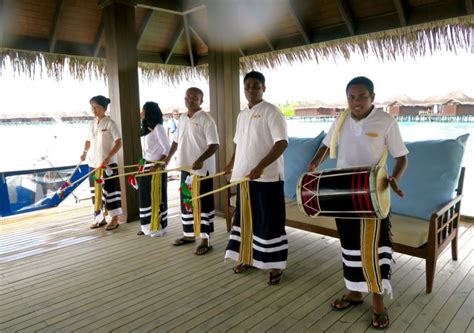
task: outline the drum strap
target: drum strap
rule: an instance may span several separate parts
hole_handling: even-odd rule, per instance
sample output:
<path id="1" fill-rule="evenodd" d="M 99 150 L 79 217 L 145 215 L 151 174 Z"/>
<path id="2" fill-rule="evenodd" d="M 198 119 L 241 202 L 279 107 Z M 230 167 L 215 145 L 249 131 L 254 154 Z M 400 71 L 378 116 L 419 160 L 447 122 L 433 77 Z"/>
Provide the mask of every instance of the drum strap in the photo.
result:
<path id="1" fill-rule="evenodd" d="M 163 174 L 156 174 L 156 173 L 151 176 L 151 194 L 150 192 L 151 200 L 151 212 L 150 231 L 158 231 L 161 229 L 161 225 L 159 222 L 160 218 L 160 208 L 162 197 L 161 199 L 162 185 L 161 179 Z"/>
<path id="2" fill-rule="evenodd" d="M 193 214 L 194 228 L 194 233 L 195 237 L 199 237 L 201 232 L 201 199 L 193 201 L 193 205 L 192 210 Z M 194 198 L 200 195 L 200 185 L 199 176 L 197 175 L 193 175 L 192 178 L 192 190 L 191 190 L 193 199 Z"/>
<path id="3" fill-rule="evenodd" d="M 335 160 L 336 156 L 336 151 L 337 141 L 340 131 L 341 128 L 345 120 L 349 114 L 350 112 L 349 110 L 345 110 L 340 116 L 335 126 L 333 134 L 331 138 L 330 145 L 330 158 Z"/>
<path id="4" fill-rule="evenodd" d="M 368 291 L 373 293 L 382 294 L 384 290 L 381 279 L 381 274 L 379 260 L 378 245 L 380 236 L 381 220 L 377 219 L 360 219 L 360 241 L 362 269 L 368 287 Z"/>
<path id="5" fill-rule="evenodd" d="M 240 184 L 240 230 L 241 238 L 239 254 L 239 261 L 245 265 L 252 265 L 253 261 L 253 252 L 252 248 L 253 240 L 253 226 L 251 206 L 250 195 L 249 182 L 245 181 Z"/>

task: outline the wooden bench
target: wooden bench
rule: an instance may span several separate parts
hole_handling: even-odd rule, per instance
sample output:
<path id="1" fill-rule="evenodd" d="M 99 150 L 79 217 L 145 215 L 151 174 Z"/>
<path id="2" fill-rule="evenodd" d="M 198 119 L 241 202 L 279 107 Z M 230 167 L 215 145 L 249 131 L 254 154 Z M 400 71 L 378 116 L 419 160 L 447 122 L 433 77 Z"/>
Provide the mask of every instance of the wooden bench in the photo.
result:
<path id="1" fill-rule="evenodd" d="M 430 293 L 432 291 L 437 259 L 444 249 L 451 244 L 452 259 L 457 261 L 457 251 L 458 229 L 460 218 L 460 212 L 465 168 L 462 167 L 456 191 L 456 196 L 437 211 L 432 214 L 429 221 L 396 214 L 391 215 L 393 250 L 400 253 L 424 259 L 426 268 L 426 292 Z M 333 218 L 323 217 L 310 218 L 301 212 L 295 200 L 288 200 L 286 204 L 286 225 L 291 227 L 332 237 L 338 238 L 336 226 Z M 227 195 L 228 199 L 226 205 L 226 219 L 228 230 L 230 230 L 231 220 L 235 205 L 235 193 L 228 191 Z"/>

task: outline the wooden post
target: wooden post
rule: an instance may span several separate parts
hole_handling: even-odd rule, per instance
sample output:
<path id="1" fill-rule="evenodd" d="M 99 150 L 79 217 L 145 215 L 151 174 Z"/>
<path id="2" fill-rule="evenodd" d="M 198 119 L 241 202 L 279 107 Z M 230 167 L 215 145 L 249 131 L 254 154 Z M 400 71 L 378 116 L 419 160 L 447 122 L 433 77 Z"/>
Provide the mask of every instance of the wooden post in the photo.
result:
<path id="1" fill-rule="evenodd" d="M 137 42 L 135 19 L 135 9 L 132 5 L 118 1 L 101 1 L 103 8 L 106 48 L 106 68 L 108 80 L 109 96 L 111 100 L 110 110 L 112 119 L 116 122 L 121 130 L 123 146 L 119 154 L 119 165 L 129 165 L 138 162 L 141 156 L 141 150 L 139 138 L 139 112 L 140 108 L 139 98 Z M 127 181 L 121 178 L 122 194 L 122 206 L 128 222 L 138 220 L 138 194 L 132 187 L 127 185 Z"/>
<path id="2" fill-rule="evenodd" d="M 236 5 L 236 0 L 226 1 L 209 0 L 208 4 L 209 34 L 209 74 L 210 108 L 211 113 L 217 124 L 220 142 L 220 146 L 217 155 L 217 170 L 221 171 L 230 159 L 234 151 L 234 146 L 233 139 L 235 131 L 236 119 L 240 109 L 239 64 L 239 54 L 238 47 L 234 44 L 235 40 L 230 37 L 234 34 L 231 30 L 237 26 Z M 223 211 L 225 208 L 226 192 L 222 191 L 215 197 L 216 201 L 216 209 Z M 220 177 L 214 181 L 214 188 L 225 186 L 225 177 Z"/>

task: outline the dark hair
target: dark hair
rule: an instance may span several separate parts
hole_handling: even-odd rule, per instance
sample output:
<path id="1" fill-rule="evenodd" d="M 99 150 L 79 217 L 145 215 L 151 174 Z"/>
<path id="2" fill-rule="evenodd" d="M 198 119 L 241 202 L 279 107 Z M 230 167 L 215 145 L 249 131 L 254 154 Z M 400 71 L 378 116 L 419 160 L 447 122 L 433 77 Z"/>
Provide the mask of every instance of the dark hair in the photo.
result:
<path id="1" fill-rule="evenodd" d="M 354 85 L 361 85 L 365 86 L 368 90 L 370 94 L 374 94 L 374 85 L 372 81 L 366 77 L 362 76 L 361 76 L 353 78 L 347 85 L 346 88 L 346 94 L 347 94 L 350 87 Z"/>
<path id="2" fill-rule="evenodd" d="M 195 91 L 199 93 L 201 95 L 202 99 L 204 98 L 204 94 L 202 90 L 199 88 L 195 87 L 191 87 L 186 90 L 187 91 Z"/>
<path id="3" fill-rule="evenodd" d="M 142 120 L 140 132 L 141 136 L 149 134 L 151 129 L 153 130 L 157 124 L 163 124 L 163 115 L 161 110 L 158 104 L 150 101 L 151 102 L 147 102 L 143 105 L 144 117 Z"/>
<path id="4" fill-rule="evenodd" d="M 257 80 L 263 85 L 265 85 L 265 78 L 263 74 L 259 72 L 255 71 L 250 71 L 252 72 L 248 72 L 244 77 L 243 83 L 244 82 L 249 78 L 253 78 Z"/>
<path id="5" fill-rule="evenodd" d="M 90 102 L 91 105 L 92 103 L 93 102 L 101 106 L 105 109 L 107 109 L 108 104 L 112 101 L 110 99 L 105 97 L 106 96 L 99 95 L 91 98 L 89 102 Z"/>

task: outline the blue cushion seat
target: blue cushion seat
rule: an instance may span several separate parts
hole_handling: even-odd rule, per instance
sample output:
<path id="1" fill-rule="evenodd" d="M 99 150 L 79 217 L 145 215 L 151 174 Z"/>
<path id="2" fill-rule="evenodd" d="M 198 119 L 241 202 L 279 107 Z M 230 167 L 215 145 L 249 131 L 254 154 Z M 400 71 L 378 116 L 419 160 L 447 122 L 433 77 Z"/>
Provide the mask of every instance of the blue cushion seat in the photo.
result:
<path id="1" fill-rule="evenodd" d="M 285 179 L 284 190 L 285 196 L 292 199 L 296 199 L 296 191 L 297 183 L 301 175 L 307 171 L 309 163 L 314 156 L 325 136 L 324 130 L 319 135 L 313 138 L 302 138 L 290 137 L 288 147 L 284 153 L 284 165 Z"/>
<path id="2" fill-rule="evenodd" d="M 400 182 L 400 188 L 404 191 L 405 195 L 402 199 L 392 192 L 391 199 L 391 209 L 392 213 L 415 217 L 426 220 L 430 220 L 432 214 L 443 206 L 455 196 L 455 192 L 457 185 L 466 144 L 469 134 L 465 134 L 455 139 L 421 141 L 413 142 L 407 142 L 406 145 L 409 151 L 408 160 L 408 166 Z M 387 164 L 390 172 L 393 170 L 394 161 L 390 157 Z"/>

